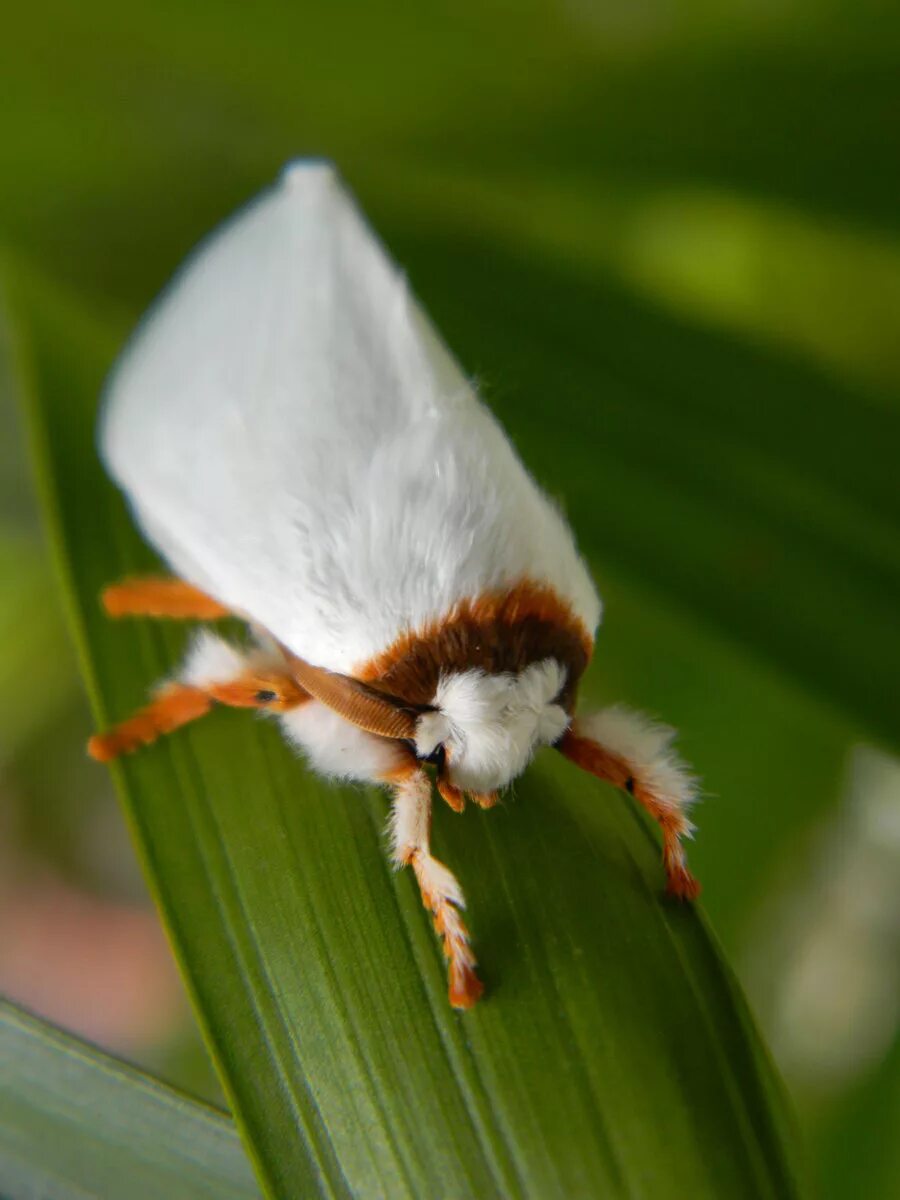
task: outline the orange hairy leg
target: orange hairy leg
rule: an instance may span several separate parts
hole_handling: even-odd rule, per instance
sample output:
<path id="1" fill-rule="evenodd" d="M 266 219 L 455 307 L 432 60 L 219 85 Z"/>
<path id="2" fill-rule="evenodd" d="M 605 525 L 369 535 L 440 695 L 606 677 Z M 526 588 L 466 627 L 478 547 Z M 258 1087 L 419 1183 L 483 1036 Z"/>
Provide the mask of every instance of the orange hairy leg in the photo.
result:
<path id="1" fill-rule="evenodd" d="M 436 786 L 439 793 L 442 798 L 454 812 L 461 813 L 465 808 L 465 796 L 463 792 L 451 783 L 444 772 L 439 771 L 436 777 Z"/>
<path id="2" fill-rule="evenodd" d="M 483 809 L 489 809 L 494 807 L 499 801 L 499 794 L 496 790 L 491 792 L 471 793 L 472 798 L 477 805 Z"/>
<path id="3" fill-rule="evenodd" d="M 214 620 L 229 615 L 229 610 L 197 588 L 178 579 L 150 577 L 125 579 L 104 589 L 101 599 L 106 612 L 112 617 L 137 616 L 178 619 Z"/>
<path id="4" fill-rule="evenodd" d="M 464 900 L 460 886 L 451 872 L 430 853 L 431 786 L 428 776 L 414 762 L 384 778 L 395 789 L 391 821 L 392 854 L 395 866 L 411 865 L 419 887 L 423 904 L 432 914 L 434 926 L 448 961 L 449 999 L 452 1006 L 461 1009 L 471 1008 L 483 993 L 483 987 L 475 972 L 476 962 L 470 945 L 468 932 L 461 916 Z"/>
<path id="5" fill-rule="evenodd" d="M 274 671 L 249 671 L 232 680 L 200 687 L 181 683 L 171 683 L 164 686 L 152 702 L 133 716 L 106 733 L 93 736 L 88 743 L 88 753 L 99 761 L 105 762 L 150 744 L 159 738 L 205 715 L 215 702 L 232 707 L 249 707 L 282 712 L 297 706 L 308 697 L 290 676 Z"/>
<path id="6" fill-rule="evenodd" d="M 217 702 L 230 707 L 241 707 L 260 708 L 268 711 L 285 712 L 309 699 L 308 693 L 301 688 L 291 676 L 283 672 L 263 670 L 253 670 L 230 681 L 208 684 L 207 694 Z"/>
<path id="7" fill-rule="evenodd" d="M 161 736 L 205 715 L 209 711 L 212 702 L 209 696 L 200 689 L 174 682 L 164 687 L 152 702 L 130 718 L 103 734 L 94 735 L 88 742 L 88 753 L 98 761 L 105 762 L 153 743 Z"/>
<path id="8" fill-rule="evenodd" d="M 684 802 L 664 791 L 654 779 L 654 772 L 609 749 L 598 741 L 578 732 L 577 725 L 563 736 L 557 747 L 574 764 L 599 778 L 627 791 L 659 823 L 663 838 L 663 862 L 667 876 L 667 892 L 681 899 L 693 900 L 700 894 L 700 884 L 688 869 L 681 838 L 690 834 L 692 828 L 684 810 Z"/>
<path id="9" fill-rule="evenodd" d="M 499 799 L 499 793 L 495 791 L 487 792 L 465 792 L 450 781 L 447 766 L 449 755 L 445 752 L 443 761 L 439 764 L 436 776 L 436 786 L 439 794 L 453 811 L 459 813 L 464 812 L 467 794 L 480 808 L 487 809 L 495 806 Z"/>
<path id="10" fill-rule="evenodd" d="M 441 797 L 453 811 L 460 813 L 464 811 L 467 794 L 481 809 L 488 809 L 493 807 L 499 802 L 499 793 L 495 791 L 489 792 L 476 792 L 466 793 L 451 783 L 447 777 L 446 773 L 438 772 L 436 779 L 436 787 Z"/>

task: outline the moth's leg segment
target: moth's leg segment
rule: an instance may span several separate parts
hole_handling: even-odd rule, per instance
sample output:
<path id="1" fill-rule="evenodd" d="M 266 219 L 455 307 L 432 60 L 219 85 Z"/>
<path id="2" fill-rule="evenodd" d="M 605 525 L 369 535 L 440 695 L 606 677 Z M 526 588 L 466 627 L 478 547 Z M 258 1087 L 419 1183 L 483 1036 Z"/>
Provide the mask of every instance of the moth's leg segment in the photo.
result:
<path id="1" fill-rule="evenodd" d="M 188 654 L 177 680 L 163 685 L 152 702 L 133 716 L 106 733 L 92 737 L 88 744 L 88 754 L 100 761 L 108 761 L 152 743 L 160 737 L 206 714 L 215 702 L 234 707 L 250 707 L 284 713 L 309 698 L 286 671 L 278 658 L 253 651 L 245 654 L 222 639 L 206 633 L 197 638 Z"/>
<path id="2" fill-rule="evenodd" d="M 152 702 L 133 716 L 106 733 L 95 735 L 88 742 L 88 753 L 98 761 L 105 762 L 150 744 L 162 736 L 206 714 L 212 705 L 210 697 L 197 688 L 178 683 L 171 683 L 163 687 Z"/>
<path id="3" fill-rule="evenodd" d="M 499 801 L 499 793 L 496 791 L 487 792 L 471 793 L 471 797 L 478 806 L 483 809 L 489 809 L 494 807 Z"/>
<path id="4" fill-rule="evenodd" d="M 178 579 L 151 577 L 130 578 L 104 589 L 101 600 L 107 614 L 113 617 L 142 616 L 161 618 L 211 620 L 229 615 L 229 610 L 198 589 Z"/>
<path id="5" fill-rule="evenodd" d="M 448 770 L 448 756 L 446 750 L 441 760 L 438 764 L 435 781 L 438 792 L 442 798 L 454 812 L 460 813 L 464 811 L 467 796 L 481 808 L 487 809 L 495 806 L 499 800 L 499 795 L 498 791 L 482 792 L 465 792 L 450 781 Z"/>
<path id="6" fill-rule="evenodd" d="M 496 791 L 480 793 L 476 792 L 466 793 L 451 783 L 446 773 L 438 771 L 435 782 L 438 792 L 441 797 L 455 813 L 464 812 L 467 794 L 480 808 L 486 809 L 494 807 L 499 802 L 499 793 Z"/>
<path id="7" fill-rule="evenodd" d="M 309 695 L 288 675 L 275 669 L 252 668 L 239 677 L 220 683 L 209 683 L 208 695 L 217 702 L 230 707 L 258 708 L 273 712 L 286 712 L 309 699 Z"/>
<path id="8" fill-rule="evenodd" d="M 439 771 L 435 780 L 438 793 L 453 811 L 461 814 L 465 808 L 465 794 L 458 788 L 450 782 L 445 772 Z"/>
<path id="9" fill-rule="evenodd" d="M 559 750 L 577 766 L 629 792 L 660 825 L 663 837 L 663 860 L 668 880 L 667 889 L 670 894 L 689 901 L 700 893 L 700 885 L 687 868 L 682 838 L 692 836 L 693 827 L 687 816 L 688 807 L 696 797 L 696 782 L 671 748 L 674 731 L 626 709 L 616 706 L 576 720 L 557 745 Z"/>
<path id="10" fill-rule="evenodd" d="M 470 946 L 468 932 L 460 914 L 465 905 L 460 885 L 451 872 L 430 854 L 431 786 L 428 776 L 420 768 L 411 768 L 389 780 L 395 792 L 390 827 L 393 860 L 397 866 L 410 865 L 414 871 L 425 907 L 432 913 L 436 932 L 441 939 L 448 966 L 450 1004 L 463 1010 L 472 1007 L 482 994 L 483 987 L 475 972 L 475 959 Z"/>

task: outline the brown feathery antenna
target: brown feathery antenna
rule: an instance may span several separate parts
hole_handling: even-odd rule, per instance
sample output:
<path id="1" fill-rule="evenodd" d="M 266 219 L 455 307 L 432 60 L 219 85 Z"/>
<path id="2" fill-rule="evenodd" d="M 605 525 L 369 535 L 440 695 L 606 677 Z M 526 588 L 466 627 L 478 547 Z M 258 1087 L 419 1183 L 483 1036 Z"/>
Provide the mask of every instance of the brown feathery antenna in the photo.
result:
<path id="1" fill-rule="evenodd" d="M 297 683 L 313 697 L 359 728 L 382 737 L 398 739 L 415 739 L 416 709 L 402 707 L 402 701 L 394 702 L 355 678 L 316 667 L 295 655 L 282 646 L 292 674 Z"/>

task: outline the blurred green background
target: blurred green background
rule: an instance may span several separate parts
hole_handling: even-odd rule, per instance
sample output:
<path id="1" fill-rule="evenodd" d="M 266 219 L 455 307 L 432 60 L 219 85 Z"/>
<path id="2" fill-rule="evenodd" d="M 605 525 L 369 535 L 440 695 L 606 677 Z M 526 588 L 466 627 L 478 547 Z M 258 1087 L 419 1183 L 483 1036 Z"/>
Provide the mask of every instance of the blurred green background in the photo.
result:
<path id="1" fill-rule="evenodd" d="M 585 699 L 621 699 L 672 720 L 707 789 L 691 858 L 705 886 L 705 906 L 750 995 L 796 1101 L 825 1197 L 900 1195 L 900 920 L 900 799 L 897 600 L 900 571 L 897 398 L 900 381 L 900 9 L 871 0 L 733 0 L 400 4 L 48 3 L 10 10 L 0 46 L 0 235 L 11 265 L 41 272 L 117 343 L 196 239 L 300 154 L 334 157 L 534 472 L 565 504 L 606 599 L 606 618 Z M 16 408 L 14 343 L 7 306 L 0 322 L 0 991 L 205 1096 L 218 1094 L 104 774 L 82 755 L 90 724 L 41 537 Z"/>

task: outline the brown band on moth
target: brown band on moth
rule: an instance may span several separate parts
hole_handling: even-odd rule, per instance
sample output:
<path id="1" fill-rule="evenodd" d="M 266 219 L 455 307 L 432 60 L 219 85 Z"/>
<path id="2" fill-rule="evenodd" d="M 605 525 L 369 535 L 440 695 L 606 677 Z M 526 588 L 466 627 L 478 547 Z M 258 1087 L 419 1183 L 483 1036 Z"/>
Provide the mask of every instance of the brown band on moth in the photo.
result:
<path id="1" fill-rule="evenodd" d="M 414 740 L 418 716 L 429 709 L 442 673 L 479 669 L 492 673 L 517 673 L 532 663 L 554 657 L 566 670 L 566 684 L 557 702 L 569 712 L 573 711 L 577 686 L 592 654 L 593 639 L 570 606 L 551 587 L 526 580 L 510 589 L 490 591 L 458 603 L 446 618 L 433 621 L 421 631 L 402 635 L 393 645 L 349 676 L 312 665 L 281 646 L 295 681 L 316 699 L 359 728 L 382 737 Z"/>
<path id="2" fill-rule="evenodd" d="M 554 657 L 566 670 L 566 684 L 558 701 L 570 714 L 574 707 L 577 685 L 591 657 L 594 639 L 568 603 L 549 586 L 525 580 L 509 589 L 497 589 L 460 602 L 446 617 L 431 622 L 422 629 L 401 635 L 389 648 L 354 671 L 354 677 L 413 706 L 427 706 L 433 700 L 441 674 L 478 669 L 491 673 L 518 673 L 532 663 Z"/>
<path id="3" fill-rule="evenodd" d="M 282 647 L 291 673 L 297 684 L 313 697 L 355 726 L 381 737 L 399 739 L 414 739 L 417 713 L 404 707 L 402 701 L 394 700 L 373 690 L 364 683 L 354 678 L 312 665 Z"/>

